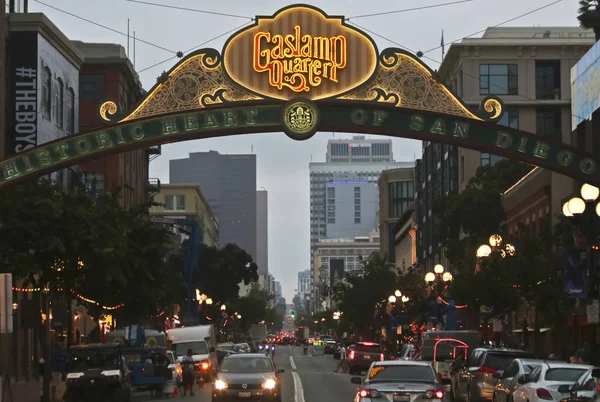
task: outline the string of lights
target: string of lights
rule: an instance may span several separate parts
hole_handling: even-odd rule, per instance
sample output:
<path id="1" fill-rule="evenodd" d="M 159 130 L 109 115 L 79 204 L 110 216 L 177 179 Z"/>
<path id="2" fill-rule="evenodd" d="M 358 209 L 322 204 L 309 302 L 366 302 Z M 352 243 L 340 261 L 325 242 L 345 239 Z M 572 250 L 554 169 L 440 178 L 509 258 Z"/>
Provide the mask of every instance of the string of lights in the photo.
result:
<path id="1" fill-rule="evenodd" d="M 459 1 L 454 1 L 442 3 L 433 4 L 429 5 L 410 8 L 391 11 L 374 13 L 354 16 L 346 18 L 347 21 L 354 19 L 365 18 L 369 17 L 382 16 L 408 12 L 429 9 L 442 7 L 475 1 L 476 0 L 457 0 Z"/>
<path id="2" fill-rule="evenodd" d="M 103 305 L 95 300 L 86 297 L 82 295 L 77 293 L 73 290 L 70 291 L 79 299 L 88 303 L 93 304 L 100 307 L 105 310 L 110 310 L 108 311 L 116 310 L 124 306 L 122 302 L 114 306 L 107 306 Z M 48 292 L 51 290 L 48 288 L 43 288 L 39 287 L 35 288 L 28 288 L 12 287 L 12 290 L 16 292 L 23 292 L 27 293 L 36 292 Z M 62 288 L 58 288 L 57 291 L 62 293 L 63 289 Z"/>

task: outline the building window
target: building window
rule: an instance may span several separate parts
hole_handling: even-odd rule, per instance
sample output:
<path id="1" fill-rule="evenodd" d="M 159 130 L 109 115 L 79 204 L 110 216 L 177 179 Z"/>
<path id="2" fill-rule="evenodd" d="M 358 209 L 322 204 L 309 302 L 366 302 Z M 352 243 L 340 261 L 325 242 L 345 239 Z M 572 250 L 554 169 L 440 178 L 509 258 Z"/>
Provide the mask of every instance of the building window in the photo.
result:
<path id="1" fill-rule="evenodd" d="M 518 64 L 480 64 L 480 95 L 487 95 L 492 94 L 501 95 L 518 95 Z"/>
<path id="2" fill-rule="evenodd" d="M 371 152 L 372 156 L 385 156 L 389 155 L 389 144 L 387 143 L 373 143 L 371 146 Z"/>
<path id="3" fill-rule="evenodd" d="M 335 218 L 327 218 L 327 223 L 330 224 L 335 224 Z"/>
<path id="4" fill-rule="evenodd" d="M 481 166 L 493 166 L 498 162 L 504 159 L 504 158 L 499 156 L 487 153 L 481 153 L 481 161 L 480 159 Z"/>
<path id="5" fill-rule="evenodd" d="M 536 60 L 536 99 L 553 100 L 551 99 L 559 100 L 561 97 L 561 90 L 560 61 L 558 60 L 545 61 L 541 60 Z"/>
<path id="6" fill-rule="evenodd" d="M 550 137 L 561 138 L 561 110 L 558 108 L 540 108 L 536 110 L 536 134 L 542 136 Z"/>
<path id="7" fill-rule="evenodd" d="M 46 66 L 43 71 L 42 90 L 42 100 L 43 114 L 46 118 L 50 119 L 51 105 L 52 101 L 51 97 L 52 79 L 51 70 Z"/>
<path id="8" fill-rule="evenodd" d="M 388 183 L 389 199 L 389 218 L 400 218 L 408 208 L 414 201 L 414 181 L 399 181 L 397 182 Z"/>
<path id="9" fill-rule="evenodd" d="M 105 90 L 105 76 L 102 74 L 80 74 L 80 101 L 103 101 L 106 99 Z"/>
<path id="10" fill-rule="evenodd" d="M 56 113 L 56 123 L 58 127 L 63 128 L 64 114 L 64 106 L 65 102 L 64 97 L 64 85 L 62 80 L 59 77 L 57 80 L 57 90 L 55 95 L 56 99 L 55 103 L 56 103 L 55 109 Z"/>
<path id="11" fill-rule="evenodd" d="M 100 173 L 85 173 L 86 183 L 86 187 L 89 194 L 92 198 L 96 198 L 105 192 L 105 181 L 104 174 Z"/>
<path id="12" fill-rule="evenodd" d="M 351 148 L 351 155 L 354 156 L 369 156 L 369 148 L 367 147 L 356 146 Z"/>
<path id="13" fill-rule="evenodd" d="M 73 91 L 70 87 L 67 92 L 66 111 L 67 120 L 66 123 L 66 131 L 67 135 L 74 134 L 75 118 L 75 96 Z"/>
<path id="14" fill-rule="evenodd" d="M 331 152 L 331 156 L 348 156 L 348 144 L 337 144 L 333 143 L 335 144 L 331 144 L 330 148 Z"/>
<path id="15" fill-rule="evenodd" d="M 166 195 L 165 198 L 165 210 L 174 211 L 181 211 L 185 210 L 185 195 Z"/>
<path id="16" fill-rule="evenodd" d="M 361 222 L 361 218 L 359 217 L 357 218 L 356 216 L 354 220 L 355 222 L 355 224 L 360 224 Z"/>
<path id="17" fill-rule="evenodd" d="M 508 127 L 516 129 L 520 128 L 519 127 L 519 113 L 518 109 L 508 108 L 504 111 L 502 117 L 498 120 L 497 124 Z"/>
<path id="18" fill-rule="evenodd" d="M 329 188 L 327 188 L 327 198 L 335 198 L 335 188 L 331 187 Z"/>

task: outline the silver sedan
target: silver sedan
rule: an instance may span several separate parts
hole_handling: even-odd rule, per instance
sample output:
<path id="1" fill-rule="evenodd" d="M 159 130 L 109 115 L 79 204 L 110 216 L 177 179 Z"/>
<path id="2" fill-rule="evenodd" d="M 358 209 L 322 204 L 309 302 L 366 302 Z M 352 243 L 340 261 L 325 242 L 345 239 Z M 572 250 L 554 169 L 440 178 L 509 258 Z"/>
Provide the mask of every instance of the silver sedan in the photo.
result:
<path id="1" fill-rule="evenodd" d="M 443 386 L 430 362 L 412 361 L 383 361 L 372 363 L 365 377 L 352 377 L 351 382 L 360 386 L 355 397 L 355 402 L 375 402 L 385 400 L 392 402 L 444 402 L 448 400 L 443 390 Z"/>

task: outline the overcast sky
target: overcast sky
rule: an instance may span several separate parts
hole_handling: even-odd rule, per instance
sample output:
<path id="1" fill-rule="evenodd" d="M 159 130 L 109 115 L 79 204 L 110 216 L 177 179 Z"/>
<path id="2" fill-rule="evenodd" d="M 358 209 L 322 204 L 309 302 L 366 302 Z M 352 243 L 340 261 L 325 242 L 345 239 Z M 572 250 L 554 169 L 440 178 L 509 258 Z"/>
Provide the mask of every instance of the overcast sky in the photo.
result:
<path id="1" fill-rule="evenodd" d="M 268 0 L 224 0 L 220 1 L 192 0 L 147 0 L 151 2 L 177 7 L 198 9 L 249 17 L 243 18 L 206 14 L 172 8 L 159 7 L 122 0 L 30 0 L 30 12 L 43 12 L 71 39 L 92 42 L 119 43 L 127 49 L 127 37 L 69 15 L 60 9 L 126 34 L 128 17 L 131 32 L 135 31 L 137 38 L 172 51 L 167 51 L 137 41 L 135 63 L 145 89 L 150 89 L 161 72 L 168 70 L 176 61 L 172 59 L 152 68 L 147 68 L 174 56 L 174 52 L 188 50 L 220 35 L 224 35 L 201 46 L 221 49 L 229 34 L 224 34 L 247 22 L 255 15 L 269 15 L 292 2 Z M 297 287 L 297 272 L 310 267 L 309 238 L 309 184 L 308 165 L 310 161 L 324 161 L 327 141 L 333 133 L 320 133 L 307 142 L 296 142 L 281 134 L 274 133 L 192 141 L 163 146 L 161 156 L 150 164 L 151 176 L 168 183 L 168 160 L 186 157 L 188 153 L 212 150 L 231 154 L 251 153 L 252 149 L 257 156 L 257 189 L 266 188 L 269 194 L 269 269 L 282 284 L 284 297 L 290 302 Z M 470 1 L 446 0 L 357 1 L 353 0 L 323 0 L 305 2 L 321 8 L 330 15 L 346 15 L 353 22 L 392 41 L 371 34 L 380 49 L 397 46 L 395 42 L 415 51 L 424 51 L 440 46 L 442 28 L 446 44 L 549 4 L 555 4 L 509 23 L 504 26 L 576 26 L 577 0 L 474 0 Z M 395 161 L 411 161 L 420 155 L 421 143 L 413 140 L 393 139 Z M 359 18 L 350 17 L 452 2 L 456 4 L 422 10 Z M 438 62 L 441 57 L 441 49 L 426 54 Z M 431 68 L 437 68 L 439 63 L 426 59 Z M 130 45 L 130 58 L 133 58 L 133 45 Z M 336 132 L 335 137 L 340 138 L 345 136 Z"/>

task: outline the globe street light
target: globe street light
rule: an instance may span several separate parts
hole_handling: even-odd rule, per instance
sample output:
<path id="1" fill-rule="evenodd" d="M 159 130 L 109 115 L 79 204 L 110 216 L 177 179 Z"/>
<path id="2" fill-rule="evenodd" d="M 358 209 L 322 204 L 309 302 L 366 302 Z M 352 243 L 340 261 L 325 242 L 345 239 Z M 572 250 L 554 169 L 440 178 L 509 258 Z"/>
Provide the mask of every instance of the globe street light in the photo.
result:
<path id="1" fill-rule="evenodd" d="M 597 200 L 600 194 L 600 189 L 592 185 L 586 183 L 581 186 L 580 193 L 584 201 L 589 202 L 593 202 Z"/>
<path id="2" fill-rule="evenodd" d="M 500 247 L 502 244 L 502 238 L 501 236 L 497 234 L 493 234 L 489 239 L 489 243 L 491 247 Z"/>
<path id="3" fill-rule="evenodd" d="M 400 290 L 396 290 L 394 293 L 394 294 L 396 297 L 400 297 L 402 296 L 402 292 Z"/>
<path id="4" fill-rule="evenodd" d="M 396 296 L 392 295 L 390 297 L 389 295 L 388 302 L 393 304 L 394 303 L 395 303 L 397 299 L 396 300 Z"/>
<path id="5" fill-rule="evenodd" d="M 571 214 L 575 216 L 580 215 L 584 212 L 586 208 L 585 202 L 583 199 L 576 197 L 572 197 L 567 203 L 567 207 Z"/>
<path id="6" fill-rule="evenodd" d="M 434 282 L 435 280 L 435 274 L 432 272 L 428 272 L 425 276 L 425 281 L 430 284 Z"/>
<path id="7" fill-rule="evenodd" d="M 482 258 L 489 257 L 492 251 L 490 246 L 486 244 L 484 244 L 480 246 L 477 251 L 476 254 L 478 258 Z"/>
<path id="8" fill-rule="evenodd" d="M 440 264 L 436 264 L 434 267 L 434 273 L 440 275 L 438 274 L 442 274 L 444 271 L 444 267 Z"/>
<path id="9" fill-rule="evenodd" d="M 403 303 L 407 303 L 410 299 L 408 296 L 404 295 L 405 296 L 402 296 L 401 300 Z"/>
<path id="10" fill-rule="evenodd" d="M 212 298 L 207 298 L 205 302 L 207 305 L 212 305 L 213 303 L 213 302 Z"/>
<path id="11" fill-rule="evenodd" d="M 225 311 L 227 308 L 225 304 L 223 304 L 220 309 L 223 311 Z"/>
<path id="12" fill-rule="evenodd" d="M 442 278 L 443 281 L 446 282 L 451 282 L 453 279 L 453 275 L 449 272 L 444 272 Z"/>

